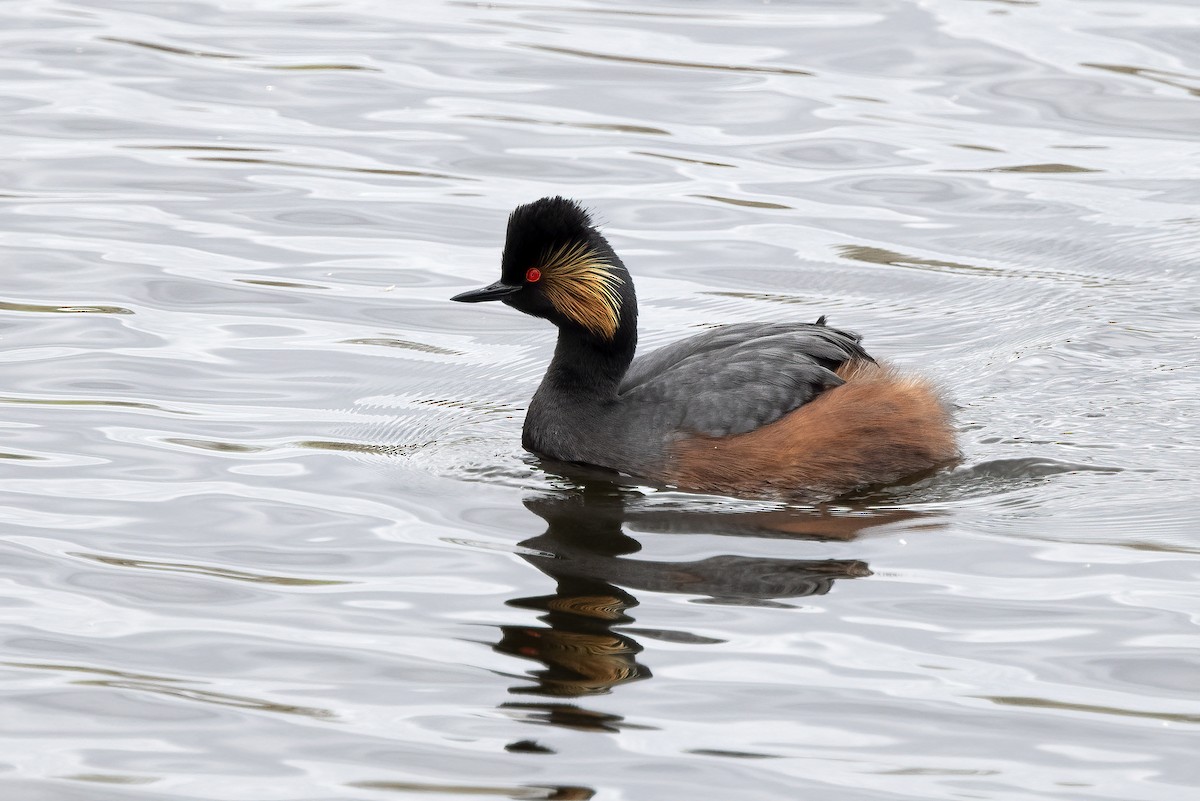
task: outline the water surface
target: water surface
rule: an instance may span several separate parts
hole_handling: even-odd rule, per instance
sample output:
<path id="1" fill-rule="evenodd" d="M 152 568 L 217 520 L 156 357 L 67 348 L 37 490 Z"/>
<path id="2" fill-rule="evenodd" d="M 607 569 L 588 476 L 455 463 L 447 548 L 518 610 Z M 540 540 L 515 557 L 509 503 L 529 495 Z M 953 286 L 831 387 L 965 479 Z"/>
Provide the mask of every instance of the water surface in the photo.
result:
<path id="1" fill-rule="evenodd" d="M 0 788 L 23 801 L 450 799 L 994 799 L 1179 801 L 1200 784 L 1200 507 L 1200 278 L 1200 9 L 1185 0 L 947 0 L 852 2 L 243 3 L 34 1 L 0 7 L 0 236 L 5 264 L 0 292 L 0 705 Z M 941 381 L 956 402 L 963 464 L 917 483 L 810 508 L 695 496 L 562 473 L 520 452 L 522 413 L 554 345 L 547 325 L 504 308 L 451 305 L 449 295 L 496 279 L 505 215 L 516 204 L 559 192 L 590 205 L 637 280 L 646 348 L 722 322 L 819 317 L 863 333 L 873 353 Z"/>

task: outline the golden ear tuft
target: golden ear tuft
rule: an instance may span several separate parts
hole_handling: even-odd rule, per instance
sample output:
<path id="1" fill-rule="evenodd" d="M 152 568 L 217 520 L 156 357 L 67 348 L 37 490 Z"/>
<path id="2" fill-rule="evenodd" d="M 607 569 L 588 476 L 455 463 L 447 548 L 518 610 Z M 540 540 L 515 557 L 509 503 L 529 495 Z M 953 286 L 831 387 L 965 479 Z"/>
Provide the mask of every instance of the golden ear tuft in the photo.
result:
<path id="1" fill-rule="evenodd" d="M 582 241 L 562 245 L 548 253 L 543 260 L 541 285 L 546 296 L 560 313 L 597 335 L 610 340 L 615 336 L 620 320 L 621 301 L 620 288 L 624 280 L 612 270 L 612 265 L 593 247 Z"/>

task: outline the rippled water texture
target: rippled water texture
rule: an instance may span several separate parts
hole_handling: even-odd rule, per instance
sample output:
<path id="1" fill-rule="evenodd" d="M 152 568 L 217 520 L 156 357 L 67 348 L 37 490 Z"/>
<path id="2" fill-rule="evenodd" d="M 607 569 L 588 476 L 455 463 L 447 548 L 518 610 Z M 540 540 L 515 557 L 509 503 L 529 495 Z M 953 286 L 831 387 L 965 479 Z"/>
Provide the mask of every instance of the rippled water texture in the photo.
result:
<path id="1" fill-rule="evenodd" d="M 934 799 L 1180 801 L 1200 785 L 1200 277 L 1200 6 L 1191 0 L 827 0 L 823 2 L 190 2 L 31 0 L 0 5 L 0 376 L 0 797 L 17 801 L 330 801 L 407 798 L 927 801 Z M 637 279 L 647 348 L 721 322 L 818 317 L 864 333 L 873 353 L 938 379 L 955 399 L 965 456 L 961 466 L 919 482 L 812 509 L 694 496 L 558 473 L 521 453 L 520 420 L 554 344 L 547 325 L 502 307 L 450 304 L 449 295 L 496 279 L 506 213 L 517 203 L 561 192 L 593 207 Z"/>

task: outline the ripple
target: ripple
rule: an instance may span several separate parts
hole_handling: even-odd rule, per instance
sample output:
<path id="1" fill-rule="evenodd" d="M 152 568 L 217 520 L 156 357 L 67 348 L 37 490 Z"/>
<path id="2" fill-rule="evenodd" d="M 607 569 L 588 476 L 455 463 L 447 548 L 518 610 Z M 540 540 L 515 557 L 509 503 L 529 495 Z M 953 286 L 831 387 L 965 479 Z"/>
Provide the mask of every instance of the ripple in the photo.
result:
<path id="1" fill-rule="evenodd" d="M 146 777 L 129 775 L 109 774 L 72 774 L 61 777 L 68 780 L 101 784 L 132 785 L 150 784 L 159 781 L 159 777 Z"/>
<path id="2" fill-rule="evenodd" d="M 141 559 L 123 558 L 105 555 L 76 552 L 70 552 L 66 555 L 114 566 L 170 572 L 189 573 L 252 583 L 266 583 L 292 587 L 326 586 L 352 583 L 339 580 L 318 579 L 265 575 L 212 566 L 154 561 Z"/>
<path id="3" fill-rule="evenodd" d="M 83 686 L 104 687 L 165 696 L 182 700 L 279 714 L 300 716 L 321 720 L 333 720 L 337 717 L 329 710 L 317 708 L 277 703 L 268 700 L 211 691 L 193 689 L 147 681 L 98 679 L 75 682 Z"/>
<path id="4" fill-rule="evenodd" d="M 247 58 L 244 56 L 214 51 L 209 51 L 186 48 L 132 39 L 107 36 L 101 36 L 98 40 L 120 44 L 124 44 L 174 55 L 182 55 L 201 58 L 237 60 Z"/>
<path id="5" fill-rule="evenodd" d="M 192 156 L 192 160 L 198 161 L 237 164 L 248 164 L 311 170 L 358 173 L 368 175 L 427 178 L 443 180 L 466 181 L 473 181 L 478 179 L 468 177 L 416 170 L 385 168 L 355 167 L 315 164 L 249 157 L 215 156 Z"/>
<path id="6" fill-rule="evenodd" d="M 189 411 L 172 409 L 150 403 L 132 401 L 101 399 L 59 399 L 41 398 L 7 397 L 0 396 L 0 403 L 18 405 L 66 407 L 88 407 L 93 406 L 126 409 L 147 410 L 176 415 L 189 415 L 197 413 Z"/>
<path id="7" fill-rule="evenodd" d="M 995 172 L 1060 174 L 1073 173 L 1089 173 L 1104 172 L 1104 170 L 1083 167 L 1075 165 L 1058 163 L 1039 163 L 986 168 L 969 171 L 976 172 Z M 969 170 L 954 170 L 964 172 Z"/>
<path id="8" fill-rule="evenodd" d="M 355 339 L 342 340 L 346 344 L 357 344 L 414 350 L 419 352 L 450 356 L 464 355 L 459 351 L 428 344 L 390 338 L 359 338 Z"/>
<path id="9" fill-rule="evenodd" d="M 1200 76 L 1186 74 L 1151 68 L 1112 64 L 1094 63 L 1084 63 L 1079 66 L 1143 78 L 1158 83 L 1182 89 L 1195 96 L 1200 96 L 1200 87 L 1184 82 L 1189 81 L 1196 82 L 1200 81 Z"/>
<path id="10" fill-rule="evenodd" d="M 87 305 L 44 305 L 4 302 L 0 302 L 0 311 L 10 311 L 35 313 L 116 314 L 125 315 L 134 313 L 131 309 L 115 306 Z"/>
<path id="11" fill-rule="evenodd" d="M 838 247 L 841 255 L 845 258 L 872 263 L 915 268 L 925 268 L 939 270 L 959 270 L 984 273 L 1001 272 L 994 268 L 909 256 L 877 247 L 858 245 L 843 245 Z"/>
<path id="12" fill-rule="evenodd" d="M 984 699 L 1000 705 L 1058 710 L 1091 714 L 1111 715 L 1146 718 L 1176 723 L 1200 724 L 1200 714 L 1183 714 L 1167 712 L 1151 712 L 1081 704 L 1073 704 L 1042 698 L 1006 696 L 984 697 Z"/>
<path id="13" fill-rule="evenodd" d="M 548 120 L 508 115 L 492 114 L 462 114 L 462 118 L 527 125 L 573 128 L 583 130 L 610 131 L 637 134 L 662 135 L 669 135 L 668 131 L 648 126 L 613 123 L 598 123 L 576 122 L 557 120 Z"/>
<path id="14" fill-rule="evenodd" d="M 603 53 L 578 49 L 525 43 L 523 47 L 550 53 L 588 59 L 655 66 L 663 66 L 683 69 L 712 70 L 725 72 L 812 77 L 813 73 L 803 70 L 785 67 L 720 64 L 659 59 Z"/>
<path id="15" fill-rule="evenodd" d="M 1122 472 L 1123 468 L 1074 463 L 1064 463 L 1053 459 L 1033 458 L 1012 458 L 1008 459 L 994 459 L 965 468 L 959 474 L 985 479 L 1014 479 L 1037 478 L 1075 472 L 1093 472 L 1111 474 Z"/>
<path id="16" fill-rule="evenodd" d="M 489 786 L 483 785 L 437 784 L 414 782 L 386 781 L 360 781 L 349 783 L 350 787 L 408 793 L 465 795 L 486 797 L 491 796 L 528 801 L 555 801 L 559 799 L 566 801 L 586 801 L 595 797 L 595 791 L 587 787 L 562 785 L 548 786 L 523 785 L 519 786 Z"/>
<path id="17" fill-rule="evenodd" d="M 694 195 L 696 197 L 736 206 L 764 209 L 787 209 L 791 208 L 790 206 L 764 201 L 745 199 L 740 199 L 711 195 Z"/>

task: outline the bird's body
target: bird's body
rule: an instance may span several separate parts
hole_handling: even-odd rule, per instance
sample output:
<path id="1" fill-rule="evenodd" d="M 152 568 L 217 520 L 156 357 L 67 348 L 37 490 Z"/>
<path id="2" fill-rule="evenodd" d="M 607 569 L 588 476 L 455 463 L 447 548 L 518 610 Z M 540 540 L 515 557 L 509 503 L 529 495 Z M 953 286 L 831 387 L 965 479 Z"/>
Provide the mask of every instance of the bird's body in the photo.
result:
<path id="1" fill-rule="evenodd" d="M 860 345 L 858 335 L 827 326 L 823 317 L 815 323 L 748 323 L 718 327 L 635 358 L 637 302 L 627 270 L 581 208 L 563 198 L 548 198 L 517 208 L 510 218 L 500 283 L 455 297 L 468 302 L 496 299 L 559 325 L 555 355 L 529 406 L 523 430 L 523 447 L 541 456 L 611 469 L 686 489 L 741 495 L 796 497 L 834 496 L 865 485 L 890 482 L 949 461 L 957 454 L 946 408 L 928 382 L 878 366 Z"/>

